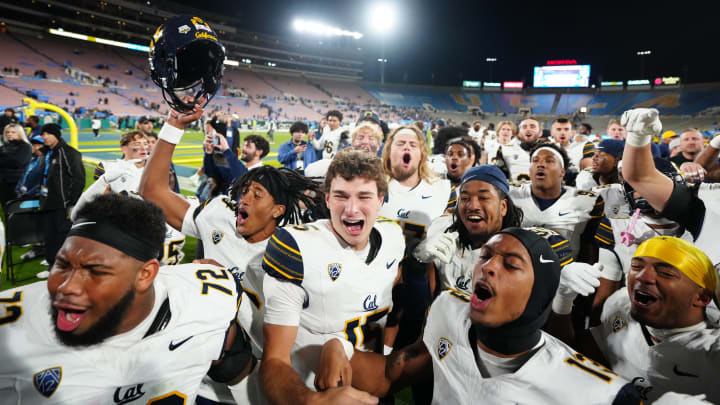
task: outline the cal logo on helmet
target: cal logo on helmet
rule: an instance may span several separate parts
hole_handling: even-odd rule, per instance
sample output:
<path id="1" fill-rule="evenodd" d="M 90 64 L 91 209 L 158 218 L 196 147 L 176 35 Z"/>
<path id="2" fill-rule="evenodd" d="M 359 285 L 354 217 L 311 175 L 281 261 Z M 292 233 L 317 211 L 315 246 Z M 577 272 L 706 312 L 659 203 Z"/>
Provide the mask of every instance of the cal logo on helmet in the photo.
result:
<path id="1" fill-rule="evenodd" d="M 55 392 L 61 381 L 62 377 L 62 367 L 53 367 L 35 373 L 33 377 L 33 383 L 38 392 L 44 396 L 49 398 Z"/>
<path id="2" fill-rule="evenodd" d="M 328 266 L 328 273 L 332 281 L 336 281 L 338 277 L 339 277 L 342 270 L 342 265 L 339 263 L 330 263 Z"/>
<path id="3" fill-rule="evenodd" d="M 444 359 L 449 353 L 452 347 L 452 342 L 451 342 L 447 339 L 443 337 L 441 337 L 438 342 L 437 349 L 437 353 L 440 360 Z"/>
<path id="4" fill-rule="evenodd" d="M 213 230 L 211 235 L 213 243 L 217 245 L 223 238 L 224 237 L 224 233 L 220 231 L 216 230 Z"/>

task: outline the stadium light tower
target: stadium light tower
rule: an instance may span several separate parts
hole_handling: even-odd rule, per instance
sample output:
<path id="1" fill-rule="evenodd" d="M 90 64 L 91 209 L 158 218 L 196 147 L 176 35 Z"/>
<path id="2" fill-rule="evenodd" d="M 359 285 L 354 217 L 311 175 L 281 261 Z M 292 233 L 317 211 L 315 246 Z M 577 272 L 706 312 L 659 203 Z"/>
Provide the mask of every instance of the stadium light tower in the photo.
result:
<path id="1" fill-rule="evenodd" d="M 396 12 L 394 5 L 387 3 L 380 3 L 373 6 L 369 15 L 369 24 L 373 31 L 380 36 L 381 50 L 381 57 L 377 60 L 380 64 L 380 81 L 381 87 L 384 86 L 384 73 L 387 60 L 385 56 L 385 42 L 386 38 L 395 26 Z"/>
<path id="2" fill-rule="evenodd" d="M 636 52 L 636 53 L 640 58 L 640 62 L 641 78 L 644 79 L 645 77 L 645 61 L 646 57 L 652 54 L 651 50 L 641 50 Z"/>
<path id="3" fill-rule="evenodd" d="M 491 83 L 493 80 L 493 73 L 492 75 L 493 68 L 493 64 L 497 62 L 497 58 L 495 57 L 487 57 L 486 60 L 487 64 L 488 62 L 489 72 L 489 79 Z"/>

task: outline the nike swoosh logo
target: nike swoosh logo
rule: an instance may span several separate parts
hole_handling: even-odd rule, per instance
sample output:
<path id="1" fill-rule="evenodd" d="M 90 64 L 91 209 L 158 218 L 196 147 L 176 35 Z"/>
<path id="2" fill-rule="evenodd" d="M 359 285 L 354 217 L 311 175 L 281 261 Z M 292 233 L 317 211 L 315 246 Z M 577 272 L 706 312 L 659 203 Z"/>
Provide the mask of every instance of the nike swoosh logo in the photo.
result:
<path id="1" fill-rule="evenodd" d="M 542 255 L 541 255 L 539 259 L 540 263 L 553 263 L 554 261 L 555 260 L 550 260 L 544 259 Z"/>
<path id="2" fill-rule="evenodd" d="M 170 342 L 168 347 L 170 351 L 173 351 L 194 337 L 194 335 L 191 335 L 191 336 L 177 343 Z"/>
<path id="3" fill-rule="evenodd" d="M 571 212 L 563 212 L 565 213 L 560 213 L 557 215 L 562 216 L 569 214 Z"/>
<path id="4" fill-rule="evenodd" d="M 422 200 L 423 199 L 427 199 L 432 197 L 432 195 L 424 196 L 426 195 L 421 195 Z"/>
<path id="5" fill-rule="evenodd" d="M 391 268 L 394 263 L 395 263 L 396 259 L 394 259 L 394 260 L 388 263 L 386 263 L 386 268 L 389 269 Z"/>
<path id="6" fill-rule="evenodd" d="M 690 377 L 699 378 L 699 376 L 694 374 L 683 372 L 678 369 L 677 365 L 675 365 L 673 369 L 673 371 L 676 375 L 686 377 Z"/>
<path id="7" fill-rule="evenodd" d="M 96 224 L 96 222 L 82 222 L 84 223 L 80 223 L 72 225 L 71 228 L 72 229 L 79 228 L 77 227 L 88 225 Z"/>

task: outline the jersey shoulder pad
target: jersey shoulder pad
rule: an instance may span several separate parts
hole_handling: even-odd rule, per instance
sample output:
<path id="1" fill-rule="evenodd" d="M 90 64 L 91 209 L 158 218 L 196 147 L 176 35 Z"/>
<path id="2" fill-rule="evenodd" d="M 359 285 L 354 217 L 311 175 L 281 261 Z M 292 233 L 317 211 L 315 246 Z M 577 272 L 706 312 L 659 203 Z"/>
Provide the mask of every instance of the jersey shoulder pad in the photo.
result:
<path id="1" fill-rule="evenodd" d="M 522 187 L 524 183 L 516 181 L 511 181 L 507 184 L 512 187 L 520 188 Z"/>
<path id="2" fill-rule="evenodd" d="M 587 172 L 592 173 L 592 169 L 591 167 L 587 167 L 581 170 L 584 172 Z"/>
<path id="3" fill-rule="evenodd" d="M 585 196 L 593 198 L 597 198 L 598 196 L 597 194 L 591 191 L 587 190 L 575 189 L 575 191 L 576 195 Z"/>
<path id="4" fill-rule="evenodd" d="M 569 241 L 560 234 L 550 229 L 538 227 L 530 227 L 525 229 L 529 230 L 544 238 L 549 244 L 559 258 L 561 266 L 564 266 L 574 261 L 571 247 Z"/>
<path id="5" fill-rule="evenodd" d="M 105 172 L 104 162 L 100 161 L 96 166 L 94 170 L 93 177 L 94 180 L 96 180 L 104 174 Z"/>
<path id="6" fill-rule="evenodd" d="M 600 248 L 604 248 L 612 250 L 615 244 L 614 239 L 613 229 L 611 223 L 607 217 L 603 216 L 599 224 L 594 238 L 596 242 Z"/>
<path id="7" fill-rule="evenodd" d="M 265 253 L 263 257 L 262 266 L 267 274 L 277 279 L 291 282 L 301 286 L 304 276 L 304 269 L 302 257 L 297 243 L 293 235 L 286 228 L 277 228 L 275 232 L 268 241 Z M 294 228 L 303 227 L 295 225 Z"/>

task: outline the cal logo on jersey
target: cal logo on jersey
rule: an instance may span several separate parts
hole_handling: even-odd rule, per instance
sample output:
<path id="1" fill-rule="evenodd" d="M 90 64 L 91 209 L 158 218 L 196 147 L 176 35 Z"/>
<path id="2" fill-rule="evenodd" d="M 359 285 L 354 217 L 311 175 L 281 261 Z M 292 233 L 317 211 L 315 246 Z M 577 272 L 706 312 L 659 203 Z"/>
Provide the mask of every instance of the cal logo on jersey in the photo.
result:
<path id="1" fill-rule="evenodd" d="M 618 313 L 613 319 L 612 323 L 612 327 L 613 333 L 617 333 L 627 325 L 627 321 L 620 315 Z"/>
<path id="2" fill-rule="evenodd" d="M 377 294 L 370 294 L 364 299 L 363 303 L 363 307 L 364 311 L 373 311 L 377 309 L 378 309 L 377 300 Z"/>
<path id="3" fill-rule="evenodd" d="M 56 390 L 60 383 L 62 378 L 62 367 L 53 367 L 41 371 L 34 374 L 33 381 L 35 388 L 44 396 L 49 398 Z"/>
<path id="4" fill-rule="evenodd" d="M 332 281 L 336 281 L 338 277 L 339 277 L 342 270 L 342 265 L 339 263 L 330 263 L 328 266 L 328 273 Z"/>
<path id="5" fill-rule="evenodd" d="M 438 342 L 437 351 L 439 359 L 441 360 L 448 355 L 452 347 L 452 342 L 451 342 L 447 339 L 443 337 L 441 337 Z"/>
<path id="6" fill-rule="evenodd" d="M 224 233 L 220 231 L 216 230 L 213 230 L 212 233 L 212 239 L 213 243 L 217 245 L 223 238 L 224 237 Z"/>
<path id="7" fill-rule="evenodd" d="M 118 387 L 115 391 L 113 398 L 114 402 L 118 405 L 125 404 L 136 400 L 140 398 L 146 393 L 142 391 L 143 384 L 137 384 L 133 385 L 124 387 Z"/>

